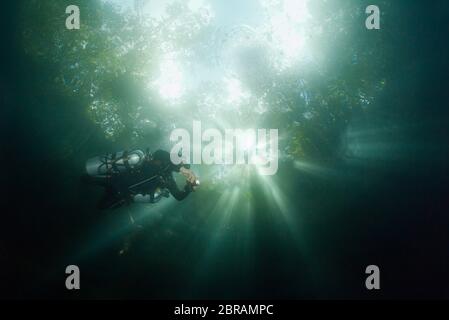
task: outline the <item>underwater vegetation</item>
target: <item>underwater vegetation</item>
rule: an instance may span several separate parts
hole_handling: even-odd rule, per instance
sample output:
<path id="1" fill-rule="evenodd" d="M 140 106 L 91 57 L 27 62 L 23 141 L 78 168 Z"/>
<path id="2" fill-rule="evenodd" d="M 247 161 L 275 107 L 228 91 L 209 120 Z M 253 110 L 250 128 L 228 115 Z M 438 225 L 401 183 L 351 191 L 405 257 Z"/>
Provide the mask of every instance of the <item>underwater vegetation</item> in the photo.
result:
<path id="1" fill-rule="evenodd" d="M 64 28 L 66 1 L 30 1 L 22 10 L 23 21 L 22 38 L 27 54 L 38 64 L 51 66 L 53 73 L 53 86 L 65 94 L 76 98 L 88 117 L 103 131 L 105 139 L 127 141 L 135 145 L 145 145 L 156 140 L 161 144 L 167 144 L 170 131 L 178 127 L 188 127 L 194 119 L 213 127 L 260 127 L 281 129 L 281 156 L 288 159 L 332 158 L 339 149 L 339 138 L 354 114 L 368 109 L 387 83 L 385 74 L 388 49 L 383 44 L 384 34 L 381 30 L 368 32 L 363 24 L 366 18 L 365 7 L 358 1 L 289 1 L 260 0 L 251 2 L 252 8 L 243 6 L 240 20 L 232 21 L 232 13 L 224 12 L 205 1 L 167 1 L 160 4 L 158 14 L 144 1 L 125 2 L 105 1 L 79 1 L 82 25 L 80 30 L 72 31 Z M 381 8 L 388 13 L 388 2 L 380 1 Z"/>

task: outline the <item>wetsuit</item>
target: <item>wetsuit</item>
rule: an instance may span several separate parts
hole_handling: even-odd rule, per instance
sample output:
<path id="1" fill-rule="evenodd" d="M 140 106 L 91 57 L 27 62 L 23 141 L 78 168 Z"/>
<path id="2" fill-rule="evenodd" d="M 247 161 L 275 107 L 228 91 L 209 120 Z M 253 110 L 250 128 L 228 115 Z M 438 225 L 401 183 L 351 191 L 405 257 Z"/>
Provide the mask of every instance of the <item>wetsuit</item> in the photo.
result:
<path id="1" fill-rule="evenodd" d="M 110 175 L 102 177 L 95 177 L 87 176 L 85 178 L 88 183 L 104 187 L 106 192 L 98 205 L 98 209 L 113 209 L 129 203 L 133 202 L 137 195 L 146 202 L 154 203 L 159 201 L 163 197 L 168 197 L 168 191 L 176 200 L 180 201 L 184 199 L 193 191 L 193 187 L 190 183 L 186 183 L 185 187 L 180 191 L 173 176 L 173 172 L 179 172 L 180 167 L 172 164 L 169 157 L 169 153 L 165 151 L 159 150 L 156 151 L 152 160 L 145 161 L 138 167 L 126 172 L 114 173 Z"/>

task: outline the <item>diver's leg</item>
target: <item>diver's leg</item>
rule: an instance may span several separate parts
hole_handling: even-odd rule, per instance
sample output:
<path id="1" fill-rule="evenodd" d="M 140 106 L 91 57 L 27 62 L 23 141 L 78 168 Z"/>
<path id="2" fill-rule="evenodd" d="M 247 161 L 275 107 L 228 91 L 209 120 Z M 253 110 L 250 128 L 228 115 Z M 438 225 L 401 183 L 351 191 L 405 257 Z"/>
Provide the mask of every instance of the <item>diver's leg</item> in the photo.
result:
<path id="1" fill-rule="evenodd" d="M 122 245 L 118 253 L 119 255 L 123 255 L 127 254 L 133 244 L 136 240 L 141 234 L 143 230 L 143 226 L 137 223 L 134 218 L 130 210 L 128 208 L 128 213 L 130 220 L 130 227 L 131 229 L 128 234 L 124 237 Z"/>

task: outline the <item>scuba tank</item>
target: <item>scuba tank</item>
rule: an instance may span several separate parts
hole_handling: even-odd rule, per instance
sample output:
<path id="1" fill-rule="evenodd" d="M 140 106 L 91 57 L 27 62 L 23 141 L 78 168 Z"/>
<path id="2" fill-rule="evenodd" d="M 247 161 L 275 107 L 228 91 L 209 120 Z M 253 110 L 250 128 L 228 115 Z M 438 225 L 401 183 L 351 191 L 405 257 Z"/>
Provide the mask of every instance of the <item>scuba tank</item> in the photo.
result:
<path id="1" fill-rule="evenodd" d="M 94 157 L 86 161 L 86 171 L 90 176 L 95 177 L 109 177 L 115 174 L 120 174 L 129 172 L 141 166 L 145 160 L 152 157 L 147 150 L 147 154 L 140 150 L 134 150 L 129 152 L 127 151 L 122 151 L 114 153 L 101 156 Z"/>
<path id="2" fill-rule="evenodd" d="M 128 202 L 134 195 L 141 194 L 151 194 L 159 183 L 160 177 L 155 167 L 147 165 L 153 157 L 148 148 L 145 152 L 137 149 L 132 151 L 123 151 L 94 157 L 87 160 L 85 166 L 88 176 L 97 181 L 103 181 L 102 183 L 108 185 L 121 200 L 125 198 Z"/>

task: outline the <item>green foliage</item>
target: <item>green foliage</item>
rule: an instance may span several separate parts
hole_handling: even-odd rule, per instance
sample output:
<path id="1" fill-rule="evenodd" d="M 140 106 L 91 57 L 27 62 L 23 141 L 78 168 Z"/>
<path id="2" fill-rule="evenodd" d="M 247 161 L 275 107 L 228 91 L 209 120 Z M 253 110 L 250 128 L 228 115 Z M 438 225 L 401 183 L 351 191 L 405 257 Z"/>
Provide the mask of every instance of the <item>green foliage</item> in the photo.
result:
<path id="1" fill-rule="evenodd" d="M 210 67 L 228 44 L 225 40 L 218 40 L 213 15 L 207 10 L 192 11 L 182 2 L 175 2 L 168 7 L 163 18 L 158 19 L 138 14 L 130 9 L 123 12 L 104 1 L 77 1 L 81 11 L 81 30 L 73 31 L 65 29 L 65 11 L 68 1 L 31 0 L 23 8 L 22 30 L 24 50 L 34 62 L 52 69 L 56 86 L 67 95 L 76 97 L 91 119 L 101 128 L 108 139 L 140 139 L 156 133 L 166 138 L 172 126 L 187 126 L 194 119 L 210 123 L 227 123 L 237 127 L 260 126 L 281 129 L 283 154 L 294 158 L 313 157 L 329 157 L 336 151 L 338 137 L 350 120 L 353 112 L 361 112 L 373 105 L 376 97 L 386 84 L 386 63 L 388 51 L 384 31 L 368 32 L 364 26 L 366 4 L 362 1 L 309 1 L 310 17 L 307 28 L 307 49 L 314 55 L 311 59 L 279 69 L 273 60 L 273 44 L 269 34 L 263 31 L 254 46 L 260 46 L 260 64 L 245 63 L 245 70 L 238 74 L 221 69 L 224 78 L 237 77 L 242 91 L 237 100 L 230 98 L 223 79 L 201 80 L 202 74 L 194 74 L 195 66 L 203 63 L 205 68 Z M 160 62 L 168 56 L 186 69 L 188 90 L 174 102 L 162 99 L 156 83 L 163 73 Z M 379 5 L 388 11 L 388 4 L 383 0 Z M 240 33 L 251 32 L 242 27 Z M 194 87 L 191 83 L 193 78 L 197 83 Z M 262 30 L 271 30 L 263 25 Z"/>

